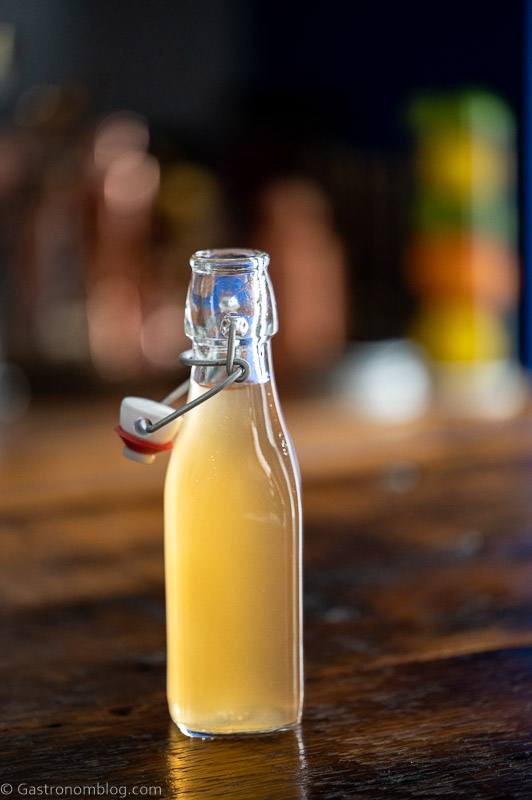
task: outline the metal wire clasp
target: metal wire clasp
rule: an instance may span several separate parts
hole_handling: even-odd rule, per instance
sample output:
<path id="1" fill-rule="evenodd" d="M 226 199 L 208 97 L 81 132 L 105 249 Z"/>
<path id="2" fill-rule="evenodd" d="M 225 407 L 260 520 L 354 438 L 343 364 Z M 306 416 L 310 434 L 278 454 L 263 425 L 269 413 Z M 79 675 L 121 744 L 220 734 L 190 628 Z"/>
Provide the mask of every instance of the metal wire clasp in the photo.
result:
<path id="1" fill-rule="evenodd" d="M 222 325 L 222 333 L 227 334 L 227 352 L 225 358 L 215 359 L 202 359 L 195 357 L 192 350 L 186 351 L 180 354 L 179 359 L 185 366 L 225 366 L 227 374 L 225 379 L 208 390 L 198 397 L 182 405 L 174 412 L 155 423 L 146 418 L 140 418 L 135 421 L 135 430 L 142 435 L 154 433 L 214 396 L 234 382 L 244 382 L 248 376 L 250 369 L 248 362 L 244 359 L 235 357 L 236 349 L 238 342 L 237 332 L 246 321 L 242 318 L 233 314 L 228 314 L 224 319 Z M 163 399 L 162 403 L 169 405 L 173 403 L 187 392 L 191 381 L 187 380 L 179 386 Z"/>

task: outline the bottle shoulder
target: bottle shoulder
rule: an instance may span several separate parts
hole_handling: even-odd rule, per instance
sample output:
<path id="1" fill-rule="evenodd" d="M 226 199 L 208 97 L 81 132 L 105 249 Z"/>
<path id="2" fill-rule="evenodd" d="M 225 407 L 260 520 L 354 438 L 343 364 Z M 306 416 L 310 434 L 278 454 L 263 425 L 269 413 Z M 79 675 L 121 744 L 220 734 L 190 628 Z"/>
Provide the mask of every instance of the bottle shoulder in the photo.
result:
<path id="1" fill-rule="evenodd" d="M 172 473 L 174 480 L 208 484 L 231 479 L 245 493 L 245 485 L 269 483 L 272 492 L 284 492 L 299 493 L 299 469 L 293 445 L 285 424 L 275 393 L 271 387 L 259 384 L 254 384 L 231 390 L 227 390 L 187 414 L 176 438 L 168 467 L 168 474 Z"/>

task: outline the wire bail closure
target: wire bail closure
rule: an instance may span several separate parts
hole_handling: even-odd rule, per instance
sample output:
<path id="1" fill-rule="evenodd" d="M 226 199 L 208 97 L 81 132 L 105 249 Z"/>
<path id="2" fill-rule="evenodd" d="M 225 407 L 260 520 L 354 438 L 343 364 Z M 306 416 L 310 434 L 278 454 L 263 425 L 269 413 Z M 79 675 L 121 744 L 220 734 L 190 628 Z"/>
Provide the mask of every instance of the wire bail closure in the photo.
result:
<path id="1" fill-rule="evenodd" d="M 227 377 L 222 381 L 209 389 L 197 398 L 183 404 L 174 412 L 153 423 L 150 419 L 141 417 L 135 421 L 135 430 L 142 436 L 154 433 L 211 398 L 235 382 L 240 383 L 246 380 L 250 370 L 249 363 L 244 359 L 235 357 L 238 342 L 237 327 L 246 321 L 242 318 L 235 314 L 228 314 L 224 319 L 222 325 L 222 333 L 227 332 L 227 353 L 225 358 L 215 359 L 203 359 L 195 357 L 192 349 L 180 354 L 179 359 L 184 366 L 195 367 L 226 366 Z M 161 402 L 168 405 L 174 402 L 188 391 L 190 384 L 190 379 L 188 379 L 166 396 Z"/>

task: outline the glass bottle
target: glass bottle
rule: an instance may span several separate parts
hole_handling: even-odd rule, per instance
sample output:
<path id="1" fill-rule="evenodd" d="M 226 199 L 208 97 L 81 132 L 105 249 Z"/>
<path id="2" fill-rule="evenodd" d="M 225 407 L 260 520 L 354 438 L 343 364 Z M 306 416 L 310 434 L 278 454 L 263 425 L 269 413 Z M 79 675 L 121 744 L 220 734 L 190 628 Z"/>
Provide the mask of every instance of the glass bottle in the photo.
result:
<path id="1" fill-rule="evenodd" d="M 268 272 L 269 255 L 258 251 L 199 250 L 191 259 L 192 275 L 187 301 L 184 330 L 192 340 L 196 359 L 223 359 L 227 351 L 228 321 L 236 320 L 237 345 L 235 357 L 247 360 L 250 372 L 244 382 L 236 382 L 184 416 L 168 466 L 165 487 L 165 552 L 168 668 L 167 686 L 170 715 L 183 734 L 201 736 L 269 732 L 291 727 L 299 722 L 302 708 L 301 577 L 301 515 L 300 478 L 295 454 L 281 413 L 271 365 L 270 337 L 277 331 L 276 307 Z M 226 377 L 225 367 L 199 366 L 192 368 L 189 401 Z"/>

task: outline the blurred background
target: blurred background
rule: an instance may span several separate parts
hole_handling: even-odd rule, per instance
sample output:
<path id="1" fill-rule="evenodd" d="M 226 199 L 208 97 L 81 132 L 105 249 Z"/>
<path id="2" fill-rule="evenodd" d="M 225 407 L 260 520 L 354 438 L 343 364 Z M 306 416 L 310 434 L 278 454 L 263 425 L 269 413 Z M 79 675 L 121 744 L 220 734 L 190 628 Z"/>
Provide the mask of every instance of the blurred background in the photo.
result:
<path id="1" fill-rule="evenodd" d="M 525 796 L 519 780 L 530 755 L 531 479 L 532 420 L 527 388 L 532 346 L 532 1 L 439 0 L 313 0 L 0 0 L 0 610 L 0 645 L 6 666 L 0 690 L 9 776 L 49 783 L 126 777 L 155 784 L 165 775 L 179 797 L 208 797 L 230 764 L 229 796 L 242 796 L 235 781 L 252 773 L 261 797 L 363 796 L 361 792 L 425 796 L 437 796 L 464 796 L 468 781 L 478 781 L 470 796 Z M 122 444 L 114 432 L 123 395 L 161 399 L 186 377 L 177 355 L 190 346 L 182 331 L 190 255 L 197 249 L 224 247 L 267 249 L 281 322 L 272 346 L 283 406 L 302 469 L 305 517 L 305 640 L 310 708 L 305 742 L 295 737 L 249 754 L 243 741 L 200 753 L 167 733 L 163 696 L 165 658 L 161 500 L 166 456 L 147 468 L 122 458 Z M 272 790 L 267 771 L 287 780 L 286 792 Z"/>
<path id="2" fill-rule="evenodd" d="M 274 343 L 277 372 L 284 395 L 335 396 L 355 417 L 393 425 L 431 414 L 501 418 L 517 413 L 525 402 L 528 320 L 523 296 L 523 200 L 519 177 L 523 169 L 526 3 L 488 4 L 479 1 L 399 4 L 320 2 L 308 4 L 236 0 L 93 2 L 86 0 L 1 0 L 0 11 L 0 421 L 8 425 L 45 397 L 75 404 L 76 398 L 149 392 L 156 396 L 183 377 L 176 355 L 188 346 L 183 333 L 184 298 L 189 277 L 188 256 L 198 248 L 238 246 L 267 249 L 280 312 L 280 332 Z"/>

